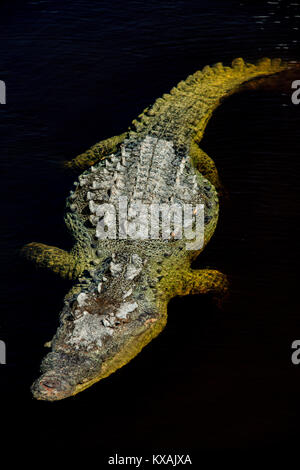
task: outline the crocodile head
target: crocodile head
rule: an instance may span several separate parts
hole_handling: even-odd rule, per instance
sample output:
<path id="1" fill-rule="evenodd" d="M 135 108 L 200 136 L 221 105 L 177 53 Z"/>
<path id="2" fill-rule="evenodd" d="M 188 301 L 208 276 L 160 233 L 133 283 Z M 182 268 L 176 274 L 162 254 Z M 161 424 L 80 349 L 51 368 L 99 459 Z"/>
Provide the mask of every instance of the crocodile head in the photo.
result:
<path id="1" fill-rule="evenodd" d="M 143 261 L 137 256 L 131 256 L 135 262 L 124 266 L 116 262 L 111 262 L 108 271 L 88 283 L 79 285 L 66 296 L 64 306 L 60 315 L 60 325 L 51 343 L 52 350 L 43 360 L 41 368 L 43 375 L 33 383 L 32 390 L 34 397 L 41 400 L 59 400 L 78 393 L 121 367 L 134 357 L 151 339 L 159 333 L 166 323 L 166 308 L 160 305 L 153 285 L 149 287 L 149 280 L 146 274 L 142 272 L 138 266 Z"/>

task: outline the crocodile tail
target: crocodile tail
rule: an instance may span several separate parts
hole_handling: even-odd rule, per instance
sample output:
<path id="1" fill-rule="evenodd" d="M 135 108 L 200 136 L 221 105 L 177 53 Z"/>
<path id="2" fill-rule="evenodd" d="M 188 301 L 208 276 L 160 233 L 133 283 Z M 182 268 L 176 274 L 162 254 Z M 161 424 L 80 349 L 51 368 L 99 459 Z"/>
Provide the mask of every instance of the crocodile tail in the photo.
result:
<path id="1" fill-rule="evenodd" d="M 180 147 L 186 147 L 193 140 L 199 143 L 203 135 L 206 126 L 213 112 L 225 97 L 244 89 L 263 87 L 264 83 L 268 88 L 272 83 L 278 86 L 278 80 L 274 78 L 279 76 L 284 72 L 297 70 L 300 74 L 299 64 L 285 62 L 280 59 L 261 59 L 255 64 L 247 63 L 241 58 L 236 58 L 229 67 L 217 62 L 213 67 L 207 66 L 193 74 L 188 76 L 186 80 L 182 81 L 167 94 L 157 100 L 152 107 L 147 108 L 132 125 L 130 132 L 134 134 L 144 135 L 153 135 L 160 138 L 172 139 Z M 273 76 L 273 81 L 266 77 Z"/>

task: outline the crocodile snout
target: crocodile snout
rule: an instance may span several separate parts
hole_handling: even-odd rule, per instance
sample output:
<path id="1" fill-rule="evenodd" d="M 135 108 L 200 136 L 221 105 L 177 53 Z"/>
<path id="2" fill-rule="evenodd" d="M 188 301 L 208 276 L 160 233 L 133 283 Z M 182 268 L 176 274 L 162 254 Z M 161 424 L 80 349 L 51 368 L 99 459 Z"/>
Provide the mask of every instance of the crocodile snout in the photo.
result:
<path id="1" fill-rule="evenodd" d="M 32 391 L 33 395 L 36 399 L 41 400 L 51 401 L 60 400 L 69 396 L 73 394 L 75 387 L 68 383 L 66 379 L 53 371 L 49 371 L 36 380 L 32 386 Z"/>

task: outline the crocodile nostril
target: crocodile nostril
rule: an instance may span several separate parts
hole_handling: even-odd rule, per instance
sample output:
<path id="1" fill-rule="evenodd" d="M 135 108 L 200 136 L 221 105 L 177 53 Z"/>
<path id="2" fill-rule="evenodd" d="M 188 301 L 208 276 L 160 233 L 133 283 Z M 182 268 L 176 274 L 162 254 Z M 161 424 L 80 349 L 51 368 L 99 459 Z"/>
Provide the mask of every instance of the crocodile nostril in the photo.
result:
<path id="1" fill-rule="evenodd" d="M 47 390 L 52 389 L 54 388 L 53 384 L 45 383 L 46 382 L 42 383 L 41 382 L 40 386 Z"/>
<path id="2" fill-rule="evenodd" d="M 39 387 L 41 391 L 47 391 L 52 393 L 55 392 L 61 392 L 66 390 L 69 389 L 69 384 L 63 378 L 59 377 L 46 375 L 47 376 L 42 377 L 39 382 Z"/>
<path id="3" fill-rule="evenodd" d="M 40 387 L 42 387 L 46 389 L 47 390 L 59 389 L 61 386 L 61 384 L 59 380 L 51 378 L 47 378 L 45 379 L 40 381 Z"/>

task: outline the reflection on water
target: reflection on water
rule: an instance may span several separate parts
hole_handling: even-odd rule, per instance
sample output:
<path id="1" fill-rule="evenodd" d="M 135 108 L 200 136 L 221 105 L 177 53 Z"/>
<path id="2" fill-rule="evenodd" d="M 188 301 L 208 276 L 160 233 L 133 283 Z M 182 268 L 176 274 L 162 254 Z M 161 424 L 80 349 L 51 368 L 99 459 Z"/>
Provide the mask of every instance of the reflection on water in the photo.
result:
<path id="1" fill-rule="evenodd" d="M 299 8 L 300 3 L 293 1 L 280 0 L 274 1 L 269 1 L 263 0 L 260 4 L 259 9 L 263 10 L 263 14 L 253 14 L 252 17 L 260 30 L 266 30 L 270 32 L 272 31 L 276 39 L 276 34 L 286 40 L 280 40 L 275 46 L 275 50 L 279 51 L 284 57 L 284 52 L 295 46 L 299 43 L 300 10 Z M 273 28 L 275 25 L 276 29 Z"/>

